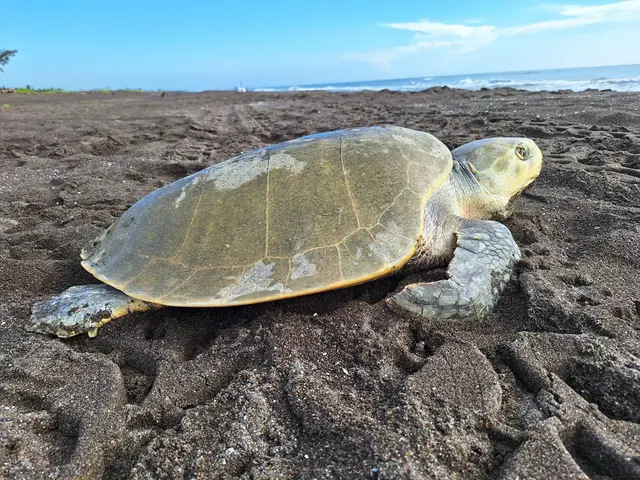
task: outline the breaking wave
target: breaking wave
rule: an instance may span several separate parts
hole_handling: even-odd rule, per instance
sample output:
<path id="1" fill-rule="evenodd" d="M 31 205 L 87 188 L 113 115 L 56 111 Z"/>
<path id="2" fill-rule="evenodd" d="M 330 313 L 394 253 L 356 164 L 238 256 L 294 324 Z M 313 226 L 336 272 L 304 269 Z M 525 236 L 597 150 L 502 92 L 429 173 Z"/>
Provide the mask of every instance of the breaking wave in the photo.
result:
<path id="1" fill-rule="evenodd" d="M 601 90 L 610 89 L 616 91 L 640 91 L 640 76 L 625 78 L 607 78 L 564 80 L 530 80 L 508 79 L 476 79 L 466 78 L 461 80 L 457 83 L 446 85 L 452 88 L 462 88 L 472 90 L 478 90 L 482 88 L 512 88 L 533 91 L 553 91 L 562 90 L 583 91 L 589 89 L 596 89 Z"/>
<path id="2" fill-rule="evenodd" d="M 399 91 L 419 91 L 434 87 L 445 87 L 472 90 L 503 88 L 511 88 L 532 91 L 555 91 L 562 90 L 583 91 L 589 89 L 629 92 L 640 91 L 640 65 L 626 65 L 628 66 L 597 67 L 551 70 L 535 70 L 519 72 L 429 77 L 356 82 L 261 88 L 253 89 L 261 92 L 278 91 L 288 91 L 292 92 L 315 91 L 345 92 L 390 90 Z"/>

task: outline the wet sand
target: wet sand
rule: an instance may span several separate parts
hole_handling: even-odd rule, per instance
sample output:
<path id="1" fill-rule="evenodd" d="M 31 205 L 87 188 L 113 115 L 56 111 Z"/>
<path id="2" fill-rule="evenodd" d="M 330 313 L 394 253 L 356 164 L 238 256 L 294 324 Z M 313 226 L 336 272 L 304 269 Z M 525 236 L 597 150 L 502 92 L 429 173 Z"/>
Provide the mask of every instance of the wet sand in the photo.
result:
<path id="1" fill-rule="evenodd" d="M 470 92 L 436 88 L 420 93 L 169 93 L 1 95 L 0 102 L 11 106 L 0 114 L 0 478 L 408 478 L 594 478 L 640 478 L 640 94 L 589 91 L 581 93 L 536 93 L 508 90 Z M 138 199 L 155 188 L 245 151 L 316 132 L 374 124 L 393 124 L 432 132 L 452 148 L 476 138 L 520 134 L 534 139 L 546 154 L 542 174 L 517 203 L 514 216 L 506 222 L 524 254 L 516 275 L 493 314 L 484 320 L 468 322 L 420 321 L 395 315 L 380 300 L 409 281 L 432 279 L 443 271 L 388 278 L 344 290 L 273 303 L 224 309 L 173 308 L 125 317 L 102 328 L 95 339 L 84 336 L 61 340 L 26 332 L 31 305 L 73 285 L 96 282 L 79 264 L 79 250 Z"/>

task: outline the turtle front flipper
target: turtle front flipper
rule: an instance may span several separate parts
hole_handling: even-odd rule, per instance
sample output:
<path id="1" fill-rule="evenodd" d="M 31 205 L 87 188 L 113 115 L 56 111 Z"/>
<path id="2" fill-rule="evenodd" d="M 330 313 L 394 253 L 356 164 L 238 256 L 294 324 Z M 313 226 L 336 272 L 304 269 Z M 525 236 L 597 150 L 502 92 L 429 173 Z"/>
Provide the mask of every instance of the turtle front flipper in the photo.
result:
<path id="1" fill-rule="evenodd" d="M 49 300 L 36 303 L 33 307 L 28 330 L 40 333 L 51 334 L 64 338 L 74 336 L 85 332 L 91 337 L 97 336 L 97 329 L 112 320 L 133 312 L 139 312 L 162 308 L 162 306 L 133 299 L 116 289 L 104 284 L 73 286 Z"/>
<path id="2" fill-rule="evenodd" d="M 492 310 L 505 286 L 510 280 L 515 264 L 521 257 L 520 251 L 507 227 L 498 222 L 486 220 L 473 220 L 457 218 L 458 227 L 455 231 L 457 238 L 457 246 L 448 268 L 448 279 L 429 283 L 410 284 L 397 294 L 386 300 L 392 308 L 430 318 L 458 319 L 473 318 L 482 318 Z"/>

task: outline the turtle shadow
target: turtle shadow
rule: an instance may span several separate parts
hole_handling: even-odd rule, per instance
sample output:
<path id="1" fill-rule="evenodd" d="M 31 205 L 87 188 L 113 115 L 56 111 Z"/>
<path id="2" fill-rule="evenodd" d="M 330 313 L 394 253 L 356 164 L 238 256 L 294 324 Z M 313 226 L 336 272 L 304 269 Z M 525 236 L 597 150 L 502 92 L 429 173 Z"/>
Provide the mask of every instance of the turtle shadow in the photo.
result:
<path id="1" fill-rule="evenodd" d="M 370 305 L 374 305 L 383 300 L 396 290 L 403 277 L 399 275 L 390 275 L 390 276 L 353 286 L 286 299 L 244 307 L 253 309 L 262 312 L 276 308 L 282 312 L 301 315 L 328 314 L 345 308 L 354 301 L 364 302 Z"/>
<path id="2" fill-rule="evenodd" d="M 444 269 L 437 268 L 418 271 L 411 271 L 401 270 L 396 273 L 360 284 L 333 290 L 243 307 L 239 308 L 251 308 L 261 312 L 270 309 L 277 308 L 281 311 L 304 315 L 315 314 L 328 314 L 343 309 L 350 303 L 354 301 L 364 302 L 370 305 L 375 305 L 396 293 L 408 284 L 436 281 L 447 277 Z"/>

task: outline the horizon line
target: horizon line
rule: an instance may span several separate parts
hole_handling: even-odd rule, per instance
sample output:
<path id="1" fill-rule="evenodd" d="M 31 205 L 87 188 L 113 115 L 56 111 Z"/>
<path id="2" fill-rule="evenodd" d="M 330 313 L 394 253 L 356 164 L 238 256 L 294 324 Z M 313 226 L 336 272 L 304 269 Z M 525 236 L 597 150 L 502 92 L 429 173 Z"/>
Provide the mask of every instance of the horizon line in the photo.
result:
<path id="1" fill-rule="evenodd" d="M 254 91 L 260 93 L 267 93 L 261 89 L 273 89 L 300 88 L 324 86 L 337 86 L 361 83 L 382 82 L 388 81 L 409 80 L 424 78 L 435 79 L 447 77 L 455 77 L 500 74 L 513 74 L 547 72 L 566 70 L 575 70 L 608 67 L 627 67 L 640 66 L 640 63 L 632 63 L 628 64 L 591 65 L 575 67 L 540 68 L 532 68 L 516 70 L 492 71 L 455 74 L 423 75 L 412 77 L 401 77 L 348 81 L 313 83 L 266 86 L 250 87 L 242 87 L 244 82 L 240 81 L 235 87 L 197 90 L 167 89 L 160 88 L 150 89 L 127 87 L 118 88 L 98 87 L 85 89 L 71 90 L 55 87 L 36 88 L 28 83 L 25 87 L 13 87 L 1 86 L 0 90 L 26 90 L 38 93 L 56 92 L 61 93 L 82 93 L 101 92 L 105 93 L 118 92 L 137 92 L 144 93 L 167 92 L 201 93 L 218 91 L 227 92 L 237 91 L 239 87 L 244 88 L 248 91 Z"/>

